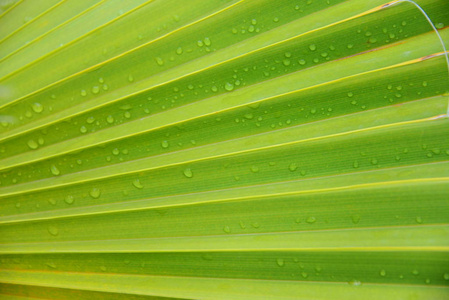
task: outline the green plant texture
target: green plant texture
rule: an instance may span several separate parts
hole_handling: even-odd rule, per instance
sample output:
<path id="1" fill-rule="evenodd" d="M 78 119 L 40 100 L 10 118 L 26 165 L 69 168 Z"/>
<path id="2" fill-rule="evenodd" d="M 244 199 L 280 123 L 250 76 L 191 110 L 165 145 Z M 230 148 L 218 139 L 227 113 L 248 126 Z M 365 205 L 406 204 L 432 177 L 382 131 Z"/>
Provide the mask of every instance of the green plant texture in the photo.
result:
<path id="1" fill-rule="evenodd" d="M 447 52 L 449 44 L 449 0 L 390 1 L 371 0 L 0 0 L 0 299 L 284 299 L 449 300 L 449 70 Z"/>

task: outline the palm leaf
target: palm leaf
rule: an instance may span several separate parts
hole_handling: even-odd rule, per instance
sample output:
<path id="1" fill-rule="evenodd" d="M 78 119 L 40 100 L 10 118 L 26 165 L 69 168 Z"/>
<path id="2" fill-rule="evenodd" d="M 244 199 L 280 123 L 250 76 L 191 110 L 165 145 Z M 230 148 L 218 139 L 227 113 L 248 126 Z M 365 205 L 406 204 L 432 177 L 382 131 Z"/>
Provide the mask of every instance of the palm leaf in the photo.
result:
<path id="1" fill-rule="evenodd" d="M 449 4 L 445 0 L 398 1 L 389 3 L 376 0 L 278 1 L 192 0 L 187 3 L 173 0 L 133 1 L 104 0 L 28 1 L 2 0 L 0 20 L 0 260 L 0 293 L 4 299 L 340 299 L 446 299 L 449 295 L 449 192 L 448 61 L 443 42 L 449 40 Z"/>

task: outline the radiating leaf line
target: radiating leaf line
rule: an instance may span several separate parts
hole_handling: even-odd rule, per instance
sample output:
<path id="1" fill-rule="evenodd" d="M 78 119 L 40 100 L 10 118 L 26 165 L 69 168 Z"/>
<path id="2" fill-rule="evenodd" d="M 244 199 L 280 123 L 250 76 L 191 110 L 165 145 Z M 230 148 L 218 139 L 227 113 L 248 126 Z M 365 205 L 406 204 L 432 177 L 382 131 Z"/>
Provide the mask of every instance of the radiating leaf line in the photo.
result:
<path id="1" fill-rule="evenodd" d="M 36 221 L 49 220 L 59 218 L 69 218 L 78 216 L 82 216 L 117 213 L 166 208 L 180 207 L 196 205 L 201 205 L 209 203 L 218 203 L 272 198 L 297 195 L 321 193 L 339 191 L 369 188 L 373 187 L 394 186 L 432 182 L 449 182 L 449 177 L 433 177 L 431 178 L 420 178 L 362 183 L 323 188 L 307 189 L 300 189 L 291 191 L 273 192 L 260 193 L 260 191 L 254 192 L 249 196 L 238 195 L 231 197 L 220 197 L 216 199 L 199 200 L 194 198 L 189 202 L 173 203 L 161 203 L 155 202 L 159 199 L 164 199 L 169 200 L 174 197 L 184 195 L 174 195 L 145 199 L 144 206 L 142 206 L 142 200 L 128 201 L 124 203 L 116 203 L 105 205 L 93 205 L 85 207 L 71 208 L 52 211 L 30 213 L 0 217 L 0 225 L 5 224 Z M 264 186 L 270 186 L 274 184 L 256 185 L 258 189 Z M 309 180 L 324 179 L 327 177 L 317 177 Z M 226 190 L 221 190 L 220 194 L 225 195 Z M 281 184 L 286 182 L 276 182 L 275 186 Z M 237 188 L 239 189 L 246 188 L 250 188 L 250 186 Z M 361 172 L 354 175 L 359 177 Z M 346 174 L 341 174 L 337 176 L 348 175 Z M 133 203 L 138 205 L 133 207 Z M 196 194 L 190 195 L 183 196 L 193 196 Z M 210 193 L 215 191 L 207 191 Z"/>
<path id="2" fill-rule="evenodd" d="M 64 45 L 56 49 L 25 65 L 11 73 L 8 74 L 0 78 L 0 82 L 1 82 L 15 74 L 25 69 L 31 65 L 37 63 L 47 57 L 54 53 L 59 51 L 67 47 L 72 44 L 73 44 L 91 34 L 106 27 L 111 24 L 132 13 L 142 7 L 156 0 L 148 0 L 148 1 L 122 14 L 116 17 L 104 24 L 96 28 Z M 1 104 L 0 109 L 10 104 L 6 103 L 2 105 Z M 13 100 L 15 101 L 19 101 L 23 98 L 30 96 L 28 95 L 21 98 Z M 103 1 L 98 4 L 98 6 L 107 2 Z M 81 13 L 78 17 L 82 15 Z M 93 8 L 92 9 L 96 8 L 96 6 Z"/>
<path id="3" fill-rule="evenodd" d="M 254 251 L 258 252 L 275 251 L 330 251 L 345 252 L 358 251 L 362 252 L 383 251 L 449 251 L 449 244 L 446 238 L 449 232 L 449 226 L 445 224 L 429 224 L 429 225 L 383 226 L 352 228 L 341 228 L 312 230 L 297 230 L 285 232 L 269 232 L 247 233 L 220 235 L 182 236 L 155 237 L 151 238 L 99 239 L 70 241 L 15 243 L 3 243 L 0 247 L 0 253 L 89 253 L 93 252 L 108 253 L 124 252 L 128 253 L 157 252 L 191 252 Z M 437 247 L 434 242 L 427 239 L 430 234 L 439 242 Z"/>
<path id="4" fill-rule="evenodd" d="M 146 118 L 146 123 L 141 120 L 136 120 L 125 123 L 125 124 L 102 130 L 85 137 L 79 137 L 70 141 L 63 141 L 50 153 L 48 145 L 45 149 L 34 151 L 28 154 L 18 156 L 14 158 L 4 160 L 4 164 L 3 168 L 7 168 L 38 160 L 30 160 L 26 158 L 29 154 L 35 157 L 39 160 L 69 153 L 64 144 L 70 143 L 71 147 L 70 152 L 78 151 L 90 147 L 139 135 L 170 126 L 178 125 L 189 121 L 219 113 L 224 112 L 251 104 L 259 103 L 317 88 L 354 78 L 358 76 L 366 75 L 421 62 L 426 58 L 419 58 L 413 60 L 382 68 L 363 72 L 336 79 L 334 79 L 293 90 L 279 94 L 272 95 L 255 100 L 250 98 L 248 102 L 235 104 L 233 103 L 224 107 L 213 106 L 209 103 L 208 107 L 215 107 L 209 112 L 205 112 L 189 117 L 184 115 L 182 120 L 175 122 L 164 124 L 163 120 L 158 127 L 151 126 L 155 117 L 160 115 L 162 119 L 166 119 L 166 112 L 162 112 L 154 114 Z M 182 111 L 186 107 L 193 105 L 204 105 L 208 102 L 210 97 L 192 104 L 188 104 L 174 109 L 171 111 Z M 73 141 L 80 139 L 88 140 L 90 144 L 86 145 L 75 146 Z M 2 140 L 9 139 L 15 136 L 6 134 Z M 117 128 L 123 128 L 129 132 L 117 131 Z M 106 133 L 109 132 L 116 135 L 116 137 L 111 137 Z M 220 95 L 214 98 L 220 99 L 226 96 Z M 20 135 L 29 132 L 25 131 L 16 134 Z M 46 155 L 38 154 L 45 150 Z M 431 58 L 440 56 L 442 54 L 436 54 Z M 94 140 L 91 136 L 97 136 Z M 95 140 L 95 143 L 90 141 Z"/>
<path id="5" fill-rule="evenodd" d="M 25 0 L 19 0 L 16 2 L 10 7 L 2 13 L 0 14 L 0 18 L 3 18 L 5 14 L 6 15 L 7 14 L 21 3 Z"/>
<path id="6" fill-rule="evenodd" d="M 76 15 L 59 24 L 48 31 L 44 33 L 39 36 L 37 36 L 32 40 L 23 45 L 6 55 L 0 58 L 0 63 L 4 62 L 6 60 L 10 57 L 18 53 L 25 48 L 28 47 L 37 41 L 40 40 L 49 34 L 57 30 L 58 30 L 74 20 L 85 14 L 101 5 L 105 0 L 99 0 L 98 2 L 91 6 L 87 8 L 83 11 Z M 65 1 L 61 1 L 58 5 L 55 5 L 55 7 L 59 6 L 59 4 L 61 4 Z"/>
<path id="7" fill-rule="evenodd" d="M 23 100 L 36 94 L 48 88 L 61 83 L 67 80 L 81 75 L 89 71 L 94 70 L 102 66 L 128 54 L 143 48 L 149 45 L 181 30 L 187 28 L 205 20 L 213 17 L 243 2 L 245 0 L 238 0 L 238 1 L 207 16 L 201 18 L 181 27 L 150 41 L 132 49 L 122 53 L 114 57 L 80 71 L 76 73 L 61 79 L 51 84 L 26 95 L 4 104 L 0 105 L 0 109 Z M 121 18 L 137 10 L 142 6 L 146 5 L 155 0 L 151 0 L 143 4 L 103 25 L 98 27 L 92 31 L 88 33 L 89 34 L 102 29 L 107 26 Z M 9 77 L 27 68 L 31 64 L 28 64 L 2 78 L 0 78 L 0 82 Z M 74 40 L 70 43 L 65 44 L 63 47 L 59 48 L 56 51 L 62 50 L 61 48 L 66 47 L 85 37 L 87 34 L 86 34 Z M 39 59 L 33 61 L 32 64 L 36 63 L 55 52 L 53 51 L 43 56 Z"/>
<path id="8" fill-rule="evenodd" d="M 203 18 L 168 33 L 158 38 L 136 47 L 100 63 L 85 69 L 55 82 L 51 85 L 44 87 L 32 93 L 0 106 L 0 109 L 20 101 L 50 87 L 87 72 L 98 68 L 119 58 L 134 52 L 153 43 L 169 36 L 177 32 L 201 22 L 242 3 L 243 0 L 239 0 L 239 1 L 225 8 Z M 182 76 L 171 80 L 177 80 L 218 66 L 235 60 L 269 48 L 281 45 L 284 43 L 291 41 L 305 35 L 331 27 L 354 19 L 354 17 L 348 17 L 348 18 L 314 29 L 305 32 L 271 44 L 249 51 L 243 53 L 237 56 L 225 60 L 221 62 L 210 65 L 205 68 L 191 72 L 187 72 Z M 164 85 L 172 81 L 167 81 L 153 86 L 147 89 L 135 92 L 128 95 L 128 97 L 144 92 L 152 88 Z M 377 6 L 374 10 L 368 10 L 368 13 L 361 13 L 362 16 L 380 10 L 381 6 Z M 227 47 L 221 50 L 226 52 Z M 194 63 L 199 59 L 194 59 Z M 120 99 L 115 99 L 114 101 L 122 100 Z M 4 79 L 0 78 L 0 82 Z"/>
<path id="9" fill-rule="evenodd" d="M 185 159 L 181 161 L 172 161 L 166 164 L 158 164 L 157 162 L 151 167 L 147 167 L 143 162 L 157 159 L 159 157 L 167 158 L 177 154 L 176 152 L 164 154 L 158 156 L 154 156 L 146 159 L 140 159 L 126 163 L 94 169 L 92 172 L 100 172 L 105 175 L 89 179 L 90 180 L 98 180 L 120 176 L 125 174 L 129 174 L 161 168 L 195 162 L 220 158 L 235 155 L 282 147 L 297 144 L 350 135 L 379 130 L 383 130 L 391 128 L 404 127 L 421 123 L 435 122 L 441 120 L 446 121 L 446 115 L 438 115 L 440 116 L 408 121 L 399 122 L 359 129 L 352 130 L 344 132 L 309 138 L 277 144 L 273 144 L 259 147 L 232 152 L 226 152 L 210 156 L 206 156 L 202 153 L 198 158 L 194 156 L 189 159 Z M 42 184 L 45 180 L 36 182 L 26 183 L 0 189 L 3 192 L 0 197 L 22 194 L 23 193 L 35 192 L 40 190 L 76 184 L 80 182 L 75 181 L 76 177 L 89 178 L 88 173 L 91 171 L 85 171 L 80 173 L 75 173 L 69 174 L 63 177 L 50 179 L 52 186 L 43 186 Z M 183 153 L 195 152 L 196 148 L 184 150 Z M 126 169 L 121 166 L 127 165 L 126 171 L 118 172 L 113 169 Z M 81 181 L 86 183 L 86 178 Z M 199 147 L 200 149 L 208 146 Z"/>
<path id="10" fill-rule="evenodd" d="M 34 22 L 38 19 L 44 16 L 48 13 L 55 9 L 66 1 L 67 0 L 61 0 L 38 15 L 31 20 L 24 24 L 20 27 L 15 30 L 8 35 L 1 39 L 0 40 L 0 47 L 2 43 L 9 38 L 14 35 L 20 33 L 21 29 L 22 30 Z M 1 57 L 0 62 L 4 59 L 2 58 Z"/>
<path id="11" fill-rule="evenodd" d="M 73 116 L 73 114 L 69 114 L 72 116 Z M 32 124 L 35 125 L 37 124 Z"/>

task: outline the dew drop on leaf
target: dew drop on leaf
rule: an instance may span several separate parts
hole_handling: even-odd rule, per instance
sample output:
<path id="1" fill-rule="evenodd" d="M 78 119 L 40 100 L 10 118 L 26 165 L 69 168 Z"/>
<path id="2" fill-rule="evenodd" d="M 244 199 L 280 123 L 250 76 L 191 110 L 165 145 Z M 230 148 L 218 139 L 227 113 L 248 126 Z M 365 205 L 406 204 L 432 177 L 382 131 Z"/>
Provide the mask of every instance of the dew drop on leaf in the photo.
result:
<path id="1" fill-rule="evenodd" d="M 155 58 L 157 64 L 160 66 L 164 65 L 164 62 L 162 58 L 158 57 L 156 57 L 156 60 Z"/>
<path id="2" fill-rule="evenodd" d="M 306 222 L 310 224 L 312 224 L 316 222 L 316 218 L 312 216 L 311 216 L 307 218 Z"/>
<path id="3" fill-rule="evenodd" d="M 71 195 L 67 195 L 64 199 L 64 201 L 68 204 L 73 204 L 74 202 L 74 197 Z"/>
<path id="4" fill-rule="evenodd" d="M 192 178 L 193 177 L 193 173 L 191 169 L 190 168 L 186 168 L 183 172 L 184 176 L 188 178 Z"/>
<path id="5" fill-rule="evenodd" d="M 92 87 L 92 93 L 94 94 L 98 94 L 100 90 L 100 87 L 99 86 L 96 86 Z"/>
<path id="6" fill-rule="evenodd" d="M 298 167 L 296 163 L 291 163 L 289 166 L 289 170 L 293 172 L 293 171 L 297 170 Z"/>
<path id="7" fill-rule="evenodd" d="M 360 215 L 353 215 L 352 217 L 352 221 L 354 224 L 358 224 L 360 220 Z"/>
<path id="8" fill-rule="evenodd" d="M 255 173 L 259 172 L 259 168 L 257 166 L 253 166 L 249 169 L 251 169 L 251 172 Z"/>
<path id="9" fill-rule="evenodd" d="M 43 106 L 39 103 L 33 103 L 32 106 L 33 111 L 37 113 L 41 113 L 43 110 Z"/>
<path id="10" fill-rule="evenodd" d="M 89 193 L 89 194 L 92 198 L 96 199 L 100 197 L 101 193 L 100 189 L 96 188 L 92 188 Z"/>
<path id="11" fill-rule="evenodd" d="M 51 225 L 48 227 L 48 231 L 51 235 L 56 236 L 59 234 L 59 229 L 55 226 Z"/>
<path id="12" fill-rule="evenodd" d="M 165 140 L 164 141 L 163 140 L 161 144 L 162 148 L 168 148 L 169 146 L 169 142 Z"/>
<path id="13" fill-rule="evenodd" d="M 139 189 L 142 189 L 143 187 L 143 186 L 139 179 L 137 179 L 133 181 L 133 186 Z"/>
<path id="14" fill-rule="evenodd" d="M 38 143 L 35 141 L 31 139 L 31 140 L 28 141 L 27 144 L 31 150 L 32 148 L 33 150 L 38 148 Z"/>
<path id="15" fill-rule="evenodd" d="M 57 167 L 56 165 L 52 164 L 50 167 L 51 173 L 56 176 L 60 175 L 60 171 Z"/>
<path id="16" fill-rule="evenodd" d="M 286 264 L 285 263 L 284 259 L 280 258 L 278 258 L 277 261 L 277 263 L 279 267 L 282 267 Z"/>
<path id="17" fill-rule="evenodd" d="M 225 85 L 225 89 L 228 91 L 232 91 L 234 89 L 234 85 L 231 83 L 227 82 Z"/>

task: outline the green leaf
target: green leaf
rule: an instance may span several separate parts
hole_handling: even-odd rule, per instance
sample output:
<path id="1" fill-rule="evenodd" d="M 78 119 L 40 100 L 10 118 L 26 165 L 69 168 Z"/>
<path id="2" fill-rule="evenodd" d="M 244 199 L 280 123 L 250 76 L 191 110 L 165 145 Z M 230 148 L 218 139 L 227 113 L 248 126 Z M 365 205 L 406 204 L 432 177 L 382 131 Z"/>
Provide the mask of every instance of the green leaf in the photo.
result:
<path id="1" fill-rule="evenodd" d="M 183 5 L 174 0 L 132 1 L 107 0 L 25 1 L 2 0 L 0 8 L 0 294 L 3 299 L 441 299 L 449 298 L 449 128 L 448 124 L 449 64 L 446 49 L 449 38 L 449 4 L 443 0 L 398 1 L 330 0 L 279 1 L 193 0 Z"/>

